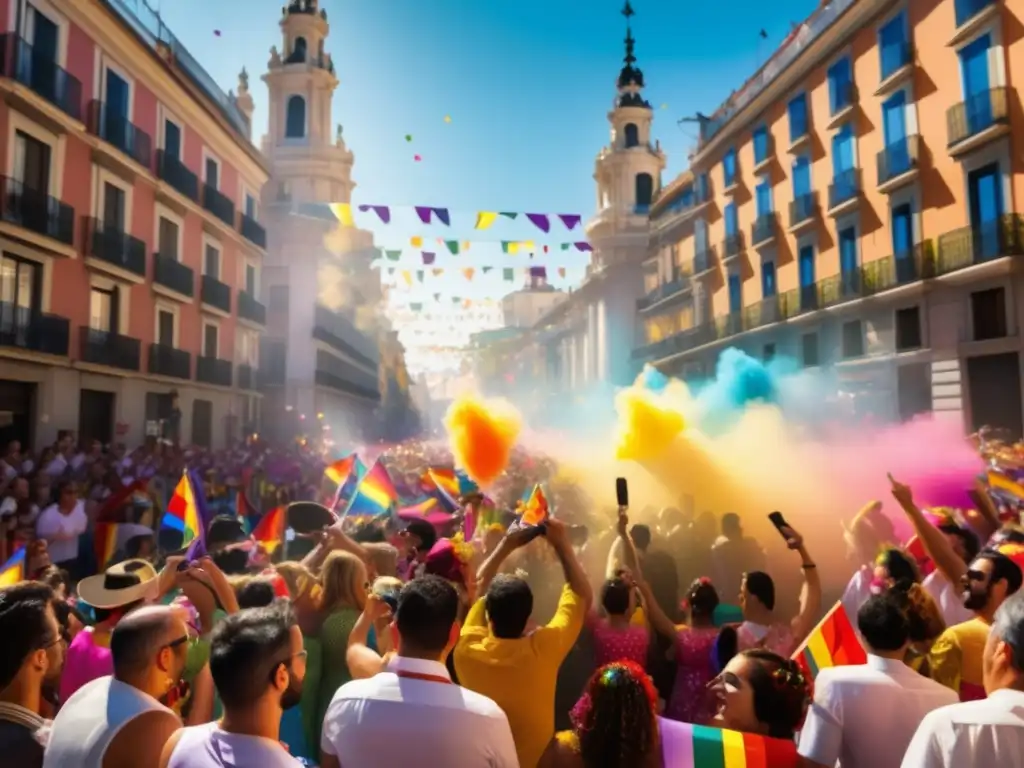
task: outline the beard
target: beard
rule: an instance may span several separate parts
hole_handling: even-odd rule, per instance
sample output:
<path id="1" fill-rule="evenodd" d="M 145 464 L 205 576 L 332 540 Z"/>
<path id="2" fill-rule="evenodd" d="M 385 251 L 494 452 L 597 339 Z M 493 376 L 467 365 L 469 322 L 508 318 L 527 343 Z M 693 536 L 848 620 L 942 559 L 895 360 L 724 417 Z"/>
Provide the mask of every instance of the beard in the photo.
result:
<path id="1" fill-rule="evenodd" d="M 280 705 L 282 710 L 288 710 L 298 705 L 301 700 L 303 688 L 303 680 L 297 680 L 290 676 L 288 688 L 281 694 Z"/>
<path id="2" fill-rule="evenodd" d="M 964 597 L 963 602 L 964 607 L 969 610 L 976 611 L 981 610 L 987 604 L 990 594 L 990 587 L 986 586 L 983 590 L 979 591 L 972 588 L 968 588 L 966 597 Z"/>

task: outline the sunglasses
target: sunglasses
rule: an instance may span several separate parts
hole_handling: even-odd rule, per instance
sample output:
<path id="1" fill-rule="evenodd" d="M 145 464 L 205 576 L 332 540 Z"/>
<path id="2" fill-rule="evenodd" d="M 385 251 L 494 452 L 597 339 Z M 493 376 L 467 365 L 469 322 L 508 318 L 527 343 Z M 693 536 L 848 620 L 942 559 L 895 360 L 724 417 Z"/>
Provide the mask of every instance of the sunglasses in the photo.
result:
<path id="1" fill-rule="evenodd" d="M 988 575 L 981 571 L 974 569 L 968 569 L 965 575 L 968 580 L 972 581 L 983 582 L 988 579 Z"/>

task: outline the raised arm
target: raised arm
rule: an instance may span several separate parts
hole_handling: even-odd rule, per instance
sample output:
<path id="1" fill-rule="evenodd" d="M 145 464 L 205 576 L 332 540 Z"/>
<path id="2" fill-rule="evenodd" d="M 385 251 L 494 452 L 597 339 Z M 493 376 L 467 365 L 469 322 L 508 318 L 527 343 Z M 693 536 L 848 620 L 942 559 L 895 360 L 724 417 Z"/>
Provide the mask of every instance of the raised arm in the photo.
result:
<path id="1" fill-rule="evenodd" d="M 379 596 L 371 594 L 368 597 L 363 611 L 357 620 L 349 635 L 346 654 L 346 663 L 353 679 L 360 679 L 372 677 L 386 668 L 386 659 L 368 646 L 369 629 L 374 625 L 378 618 L 384 618 L 390 614 L 390 608 Z"/>
<path id="2" fill-rule="evenodd" d="M 967 574 L 968 566 L 956 552 L 944 534 L 927 520 L 914 502 L 911 488 L 895 480 L 890 477 L 893 497 L 900 505 L 912 524 L 919 539 L 926 552 L 937 568 L 950 583 L 956 585 Z"/>
<path id="3" fill-rule="evenodd" d="M 795 642 L 799 644 L 804 640 L 814 627 L 821 610 L 822 594 L 821 580 L 815 563 L 806 549 L 802 536 L 789 526 L 782 528 L 782 533 L 786 536 L 787 545 L 790 549 L 796 551 L 801 556 L 801 567 L 804 579 L 801 592 L 799 613 L 793 620 L 791 627 Z"/>

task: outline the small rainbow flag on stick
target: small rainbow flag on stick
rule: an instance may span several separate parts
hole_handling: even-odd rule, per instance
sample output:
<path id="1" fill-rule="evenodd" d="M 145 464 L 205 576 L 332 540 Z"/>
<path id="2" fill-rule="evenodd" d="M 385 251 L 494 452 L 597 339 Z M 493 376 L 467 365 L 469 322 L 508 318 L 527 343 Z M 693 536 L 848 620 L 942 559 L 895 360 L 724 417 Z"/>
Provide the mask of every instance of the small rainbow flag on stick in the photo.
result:
<path id="1" fill-rule="evenodd" d="M 327 467 L 324 472 L 325 477 L 338 486 L 343 486 L 349 477 L 355 467 L 357 456 L 353 453 L 336 461 Z"/>
<path id="2" fill-rule="evenodd" d="M 993 490 L 1007 494 L 1018 500 L 1024 501 L 1024 486 L 1002 473 L 991 470 L 987 474 L 988 485 Z"/>
<path id="3" fill-rule="evenodd" d="M 520 523 L 525 526 L 536 526 L 545 522 L 549 515 L 549 505 L 540 483 L 534 486 L 530 495 L 522 508 L 522 513 L 520 517 Z"/>
<path id="4" fill-rule="evenodd" d="M 183 532 L 182 546 L 188 548 L 187 557 L 192 558 L 205 554 L 205 532 L 190 474 L 186 470 L 167 505 L 162 521 L 162 526 Z"/>
<path id="5" fill-rule="evenodd" d="M 0 567 L 0 588 L 5 587 L 12 586 L 24 580 L 26 572 L 26 550 L 23 545 Z"/>
<path id="6" fill-rule="evenodd" d="M 263 544 L 269 553 L 273 554 L 283 541 L 285 533 L 286 521 L 286 507 L 278 506 L 267 512 L 261 519 L 253 531 L 252 535 L 255 540 Z"/>
<path id="7" fill-rule="evenodd" d="M 117 547 L 118 532 L 121 525 L 115 523 L 96 522 L 94 533 L 94 544 L 98 570 L 103 573 L 107 564 L 115 554 Z"/>
<path id="8" fill-rule="evenodd" d="M 795 768 L 799 761 L 794 741 L 704 726 L 671 722 L 664 733 L 663 753 L 665 757 L 665 765 L 674 768 Z"/>
<path id="9" fill-rule="evenodd" d="M 362 516 L 377 516 L 388 512 L 398 500 L 398 493 L 384 465 L 378 460 L 361 480 L 357 489 L 346 509 L 345 516 L 351 515 Z"/>
<path id="10" fill-rule="evenodd" d="M 837 602 L 808 636 L 804 643 L 794 653 L 792 657 L 801 667 L 808 679 L 814 679 L 820 670 L 838 666 L 866 664 L 867 655 L 841 603 Z"/>

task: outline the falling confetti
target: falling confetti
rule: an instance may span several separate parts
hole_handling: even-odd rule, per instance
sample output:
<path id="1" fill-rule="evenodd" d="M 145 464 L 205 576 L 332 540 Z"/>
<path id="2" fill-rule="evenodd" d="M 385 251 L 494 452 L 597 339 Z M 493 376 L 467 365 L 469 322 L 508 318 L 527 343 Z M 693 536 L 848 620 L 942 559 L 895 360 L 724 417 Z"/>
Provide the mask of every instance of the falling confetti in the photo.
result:
<path id="1" fill-rule="evenodd" d="M 405 140 L 408 142 L 412 142 L 413 138 L 411 134 L 406 134 L 405 136 Z"/>
<path id="2" fill-rule="evenodd" d="M 218 37 L 221 37 L 221 31 L 219 30 L 214 30 L 214 35 Z"/>
<path id="3" fill-rule="evenodd" d="M 444 122 L 447 123 L 451 123 L 452 121 L 452 119 L 450 115 L 446 115 L 444 118 Z"/>
<path id="4" fill-rule="evenodd" d="M 417 155 L 414 155 L 414 160 L 415 162 L 419 162 L 423 159 L 422 158 L 419 154 L 415 154 Z"/>

